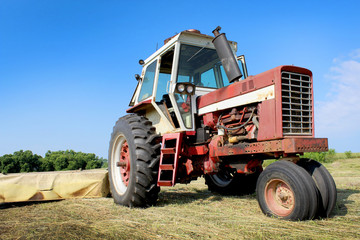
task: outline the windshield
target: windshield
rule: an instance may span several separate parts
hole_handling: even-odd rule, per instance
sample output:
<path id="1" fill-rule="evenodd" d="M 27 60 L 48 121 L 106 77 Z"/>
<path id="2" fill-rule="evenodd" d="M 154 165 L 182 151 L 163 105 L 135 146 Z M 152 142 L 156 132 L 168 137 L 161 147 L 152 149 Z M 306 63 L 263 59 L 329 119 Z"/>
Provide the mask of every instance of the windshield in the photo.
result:
<path id="1" fill-rule="evenodd" d="M 192 46 L 184 44 L 182 44 L 180 50 L 179 66 L 178 69 L 177 82 L 189 82 L 199 87 L 214 88 L 221 88 L 225 86 L 229 85 L 227 77 L 215 49 L 211 49 L 203 47 Z"/>

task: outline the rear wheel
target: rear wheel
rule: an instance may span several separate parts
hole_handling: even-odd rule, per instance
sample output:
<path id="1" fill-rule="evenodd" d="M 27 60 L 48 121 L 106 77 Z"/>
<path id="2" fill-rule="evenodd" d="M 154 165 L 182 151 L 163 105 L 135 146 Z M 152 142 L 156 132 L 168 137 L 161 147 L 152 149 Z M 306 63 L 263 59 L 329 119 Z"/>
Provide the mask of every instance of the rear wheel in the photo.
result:
<path id="1" fill-rule="evenodd" d="M 260 175 L 257 182 L 257 186 L 256 190 L 258 202 L 263 213 L 267 215 L 289 220 L 301 220 L 314 218 L 317 211 L 318 201 L 318 196 L 315 184 L 309 174 L 303 169 L 292 162 L 282 161 L 278 161 L 268 166 Z"/>
<path id="2" fill-rule="evenodd" d="M 211 175 L 205 175 L 205 180 L 209 190 L 218 193 L 226 195 L 241 195 L 250 194 L 255 192 L 256 184 L 258 178 L 262 170 L 262 167 L 258 167 L 254 173 L 246 175 L 237 173 L 236 171 L 230 168 L 221 169 L 217 174 Z"/>
<path id="3" fill-rule="evenodd" d="M 320 163 L 314 160 L 308 159 L 302 159 L 296 163 L 305 169 L 312 177 L 315 183 L 320 194 L 320 202 L 318 210 L 318 217 L 328 217 L 334 208 L 336 203 L 337 196 L 337 192 L 335 183 L 332 177 L 326 168 Z"/>
<path id="4" fill-rule="evenodd" d="M 155 204 L 157 200 L 159 189 L 157 186 L 157 177 L 159 162 L 160 145 L 159 141 L 159 136 L 155 133 L 155 129 L 150 121 L 143 117 L 134 114 L 130 114 L 119 119 L 115 125 L 111 137 L 109 149 L 109 157 L 108 161 L 110 189 L 115 203 L 132 207 L 145 207 Z"/>

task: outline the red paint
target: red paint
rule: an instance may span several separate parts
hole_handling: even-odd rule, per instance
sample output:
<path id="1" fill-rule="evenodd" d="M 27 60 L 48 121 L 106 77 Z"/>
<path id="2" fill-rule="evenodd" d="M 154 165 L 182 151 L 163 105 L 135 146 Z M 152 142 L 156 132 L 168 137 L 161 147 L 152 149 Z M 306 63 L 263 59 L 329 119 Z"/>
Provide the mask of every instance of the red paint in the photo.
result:
<path id="1" fill-rule="evenodd" d="M 187 175 L 189 175 L 193 172 L 194 168 L 193 169 L 192 161 L 189 159 L 188 159 L 185 165 L 186 167 Z"/>
<path id="2" fill-rule="evenodd" d="M 328 139 L 326 138 L 287 138 L 282 140 L 282 147 L 284 152 L 289 153 L 293 153 L 312 152 L 324 152 L 328 151 Z"/>
<path id="3" fill-rule="evenodd" d="M 120 158 L 118 165 L 120 168 L 121 177 L 123 182 L 125 186 L 128 186 L 129 182 L 130 174 L 130 157 L 129 148 L 126 140 L 122 145 L 121 147 Z"/>
<path id="4" fill-rule="evenodd" d="M 178 166 L 180 154 L 182 151 L 182 143 L 183 133 L 171 133 L 167 134 L 164 134 L 162 138 L 162 144 L 160 154 L 160 158 L 158 178 L 158 186 L 174 186 L 176 182 L 176 177 Z"/>
<path id="5" fill-rule="evenodd" d="M 263 162 L 257 159 L 253 159 L 249 161 L 245 166 L 244 172 L 247 173 L 254 173 L 253 169 L 254 170 L 256 169 L 256 167 L 261 166 L 262 163 Z"/>
<path id="6" fill-rule="evenodd" d="M 250 76 L 246 79 L 229 85 L 229 86 L 222 88 L 202 96 L 198 100 L 198 108 L 202 108 L 206 106 L 232 98 L 237 96 L 246 94 L 246 93 L 254 91 L 274 84 L 275 77 L 279 80 L 281 86 L 281 71 L 288 71 L 295 72 L 312 76 L 311 71 L 303 68 L 292 66 L 280 66 L 275 68 L 259 74 L 254 76 Z"/>
<path id="7" fill-rule="evenodd" d="M 160 186 L 166 186 L 170 187 L 174 185 L 169 181 L 160 181 L 162 180 L 158 181 L 157 185 Z"/>
<path id="8" fill-rule="evenodd" d="M 286 139 L 266 141 L 250 143 L 241 143 L 233 145 L 221 146 L 216 145 L 220 141 L 217 139 L 212 140 L 209 145 L 209 152 L 210 158 L 216 158 L 224 156 L 235 155 L 243 155 L 263 153 L 275 153 L 288 154 L 308 152 L 323 152 L 328 150 L 328 143 L 327 138 L 286 138 Z"/>
<path id="9" fill-rule="evenodd" d="M 272 212 L 277 215 L 283 217 L 288 216 L 293 210 L 295 206 L 295 199 L 293 190 L 287 185 L 287 183 L 280 179 L 271 179 L 267 184 L 265 188 L 265 200 L 267 205 Z"/>
<path id="10" fill-rule="evenodd" d="M 195 136 L 196 135 L 196 131 L 187 131 L 184 133 L 188 136 Z"/>
<path id="11" fill-rule="evenodd" d="M 250 92 L 272 85 L 274 85 L 275 91 L 275 99 L 266 100 L 260 103 L 258 108 L 259 122 L 260 125 L 257 139 L 258 141 L 279 139 L 286 138 L 293 138 L 294 136 L 283 136 L 282 123 L 282 97 L 281 74 L 283 71 L 309 75 L 310 76 L 311 92 L 312 124 L 312 135 L 295 136 L 301 138 L 314 138 L 314 107 L 312 81 L 312 72 L 308 69 L 292 66 L 280 66 L 260 74 L 254 76 L 250 76 L 245 80 L 238 82 L 199 97 L 198 102 L 198 107 L 202 108 L 212 104 L 226 100 L 240 95 L 244 95 Z M 214 129 L 216 124 L 214 115 L 219 115 L 221 111 L 213 113 L 208 113 L 203 115 L 204 124 Z"/>
<path id="12" fill-rule="evenodd" d="M 216 126 L 218 119 L 219 116 L 214 114 L 215 113 L 208 113 L 204 115 L 203 116 L 204 125 L 209 127 L 215 130 L 216 128 Z"/>
<path id="13" fill-rule="evenodd" d="M 185 113 L 189 112 L 190 108 L 190 105 L 184 102 L 181 104 L 181 106 L 182 108 Z M 188 99 L 190 99 L 189 97 Z"/>
<path id="14" fill-rule="evenodd" d="M 213 158 L 210 158 L 206 161 L 204 161 L 204 174 L 213 173 L 218 172 L 219 168 L 219 163 L 214 161 Z"/>
<path id="15" fill-rule="evenodd" d="M 274 114 L 276 111 L 276 100 L 274 99 L 269 99 L 271 100 L 266 100 L 259 104 L 258 106 L 259 126 L 257 140 L 260 141 L 273 139 L 280 138 L 282 137 L 282 122 L 276 114 Z M 278 130 L 280 128 L 280 136 Z M 277 123 L 281 124 L 280 126 Z"/>
<path id="16" fill-rule="evenodd" d="M 216 151 L 218 148 L 218 146 L 222 146 L 223 138 L 222 136 L 214 136 L 212 140 L 209 144 L 209 157 L 204 162 L 204 172 L 205 174 L 210 173 L 218 172 L 219 168 L 220 159 L 219 157 L 215 155 Z"/>
<path id="17" fill-rule="evenodd" d="M 239 173 L 251 173 L 261 165 L 261 160 L 267 157 L 278 157 L 294 156 L 294 154 L 308 152 L 322 152 L 328 150 L 328 141 L 324 138 L 314 138 L 314 128 L 311 136 L 283 136 L 282 115 L 282 94 L 281 73 L 285 71 L 308 75 L 310 76 L 310 83 L 312 86 L 312 74 L 309 70 L 293 66 L 281 66 L 255 76 L 251 76 L 246 79 L 202 96 L 198 98 L 198 108 L 202 108 L 237 96 L 246 94 L 268 86 L 274 85 L 275 95 L 274 99 L 265 100 L 258 103 L 255 113 L 258 117 L 259 125 L 256 136 L 255 125 L 250 119 L 244 133 L 231 133 L 235 136 L 240 136 L 240 143 L 229 144 L 224 146 L 224 136 L 213 136 L 209 144 L 191 146 L 187 146 L 186 141 L 182 143 L 182 136 L 195 136 L 197 132 L 193 131 L 181 133 L 164 134 L 162 142 L 158 183 L 159 186 L 171 186 L 175 185 L 175 180 L 182 182 L 188 182 L 195 177 L 204 174 L 209 174 L 218 172 L 222 157 L 237 156 L 246 158 L 243 165 L 233 163 Z M 216 130 L 216 126 L 221 113 L 222 118 L 221 123 L 228 127 L 237 126 L 245 122 L 250 113 L 246 106 L 240 106 L 236 108 L 204 114 L 202 118 L 204 125 Z M 151 104 L 150 99 L 139 104 L 128 110 L 129 112 L 141 109 L 146 104 Z M 171 171 L 172 176 L 171 179 L 165 180 L 160 178 L 161 171 Z M 170 165 L 162 163 L 165 155 L 174 155 L 170 159 L 174 159 Z M 176 139 L 176 146 L 167 146 L 167 141 Z M 241 142 L 245 137 L 258 140 L 256 142 Z M 314 114 L 313 99 L 313 92 L 311 92 L 312 112 Z M 169 161 L 169 156 L 165 156 L 166 161 Z M 227 163 L 231 166 L 231 162 Z"/>
<path id="18" fill-rule="evenodd" d="M 237 169 L 237 172 L 243 174 L 250 174 L 254 173 L 254 169 L 255 171 L 257 167 L 261 166 L 262 161 L 261 161 L 257 159 L 252 159 L 248 161 L 244 167 L 245 168 L 239 169 Z M 233 168 L 237 168 L 236 167 L 232 167 L 230 163 L 229 167 Z M 262 171 L 262 167 L 261 167 L 261 171 Z"/>
<path id="19" fill-rule="evenodd" d="M 187 147 L 184 153 L 184 155 L 190 156 L 197 155 L 204 155 L 208 153 L 209 149 L 205 145 L 201 145 L 199 146 L 193 146 Z"/>
<path id="20" fill-rule="evenodd" d="M 176 152 L 175 147 L 173 148 L 165 148 L 161 149 L 161 153 L 164 154 L 175 154 Z"/>
<path id="21" fill-rule="evenodd" d="M 159 168 L 161 170 L 174 170 L 174 165 L 172 164 L 162 164 L 164 165 L 160 165 Z"/>

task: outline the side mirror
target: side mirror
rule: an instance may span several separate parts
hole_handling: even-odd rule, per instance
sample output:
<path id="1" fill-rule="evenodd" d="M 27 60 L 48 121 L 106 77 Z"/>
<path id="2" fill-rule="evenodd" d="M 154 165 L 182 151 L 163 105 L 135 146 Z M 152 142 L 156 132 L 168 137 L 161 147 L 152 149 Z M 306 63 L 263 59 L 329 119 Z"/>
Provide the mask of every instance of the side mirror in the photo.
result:
<path id="1" fill-rule="evenodd" d="M 141 80 L 141 78 L 139 74 L 135 74 L 135 78 L 137 81 Z"/>
<path id="2" fill-rule="evenodd" d="M 244 78 L 245 80 L 248 76 L 248 73 L 246 64 L 245 57 L 244 55 L 240 55 L 242 56 L 238 56 L 237 59 L 241 64 L 243 72 Z"/>

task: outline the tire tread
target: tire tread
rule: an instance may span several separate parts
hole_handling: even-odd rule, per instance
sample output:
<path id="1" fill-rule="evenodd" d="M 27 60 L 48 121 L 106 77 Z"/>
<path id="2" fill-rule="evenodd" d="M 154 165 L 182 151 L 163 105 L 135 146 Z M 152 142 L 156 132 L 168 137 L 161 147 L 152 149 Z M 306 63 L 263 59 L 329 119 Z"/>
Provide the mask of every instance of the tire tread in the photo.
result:
<path id="1" fill-rule="evenodd" d="M 133 180 L 132 184 L 129 183 L 125 196 L 118 194 L 112 186 L 111 188 L 115 203 L 131 207 L 147 207 L 155 204 L 157 200 L 160 188 L 157 185 L 157 179 L 159 160 L 160 146 L 159 142 L 160 136 L 156 134 L 155 129 L 150 121 L 144 117 L 136 114 L 130 114 L 119 118 L 113 129 L 112 138 L 120 131 L 125 131 L 126 126 L 130 129 L 132 138 L 134 143 L 135 159 L 131 161 L 131 168 L 135 168 L 135 176 L 130 176 L 130 181 Z M 109 174 L 110 186 L 113 184 Z M 109 151 L 109 166 L 111 154 L 110 156 L 111 148 Z M 112 147 L 112 139 L 110 142 L 110 148 Z M 131 140 L 127 142 L 130 144 Z"/>

